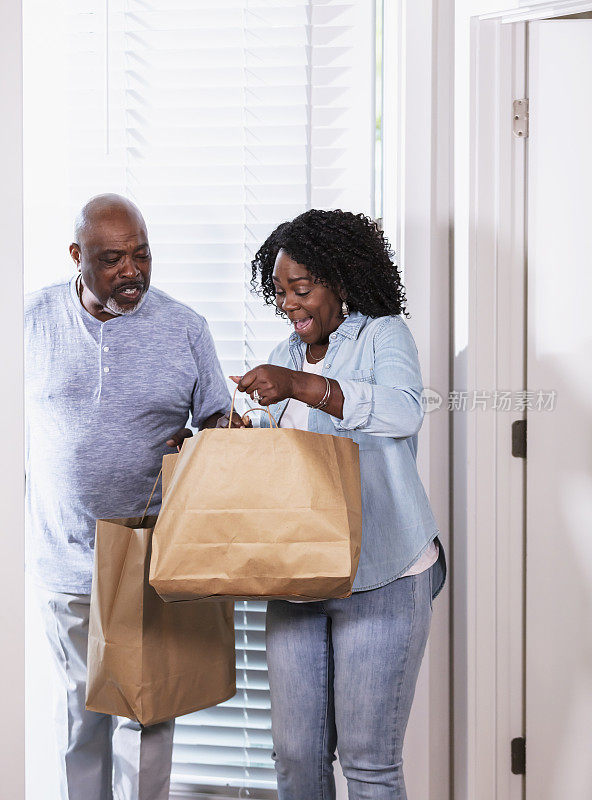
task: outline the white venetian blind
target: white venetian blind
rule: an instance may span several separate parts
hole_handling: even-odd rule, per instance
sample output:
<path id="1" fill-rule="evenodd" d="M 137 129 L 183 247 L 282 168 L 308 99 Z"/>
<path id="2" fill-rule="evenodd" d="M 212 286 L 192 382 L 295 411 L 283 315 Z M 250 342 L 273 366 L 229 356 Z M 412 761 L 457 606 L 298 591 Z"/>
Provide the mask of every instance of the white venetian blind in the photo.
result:
<path id="1" fill-rule="evenodd" d="M 136 202 L 146 217 L 153 254 L 153 283 L 204 315 L 209 322 L 225 375 L 238 374 L 266 359 L 273 346 L 290 331 L 250 290 L 250 259 L 276 225 L 311 207 L 346 209 L 374 213 L 374 0 L 64 0 L 48 16 L 43 0 L 25 0 L 32 26 L 38 12 L 53 29 L 39 34 L 35 55 L 49 61 L 29 90 L 43 105 L 45 90 L 53 93 L 45 123 L 52 153 L 43 152 L 43 129 L 32 132 L 29 150 L 40 158 L 31 161 L 29 208 L 42 227 L 66 229 L 82 204 L 93 194 L 106 191 L 123 192 Z M 265 603 L 236 602 L 237 696 L 221 705 L 177 720 L 171 796 L 275 798 L 264 638 Z M 29 263 L 47 259 L 47 247 L 30 240 Z M 29 281 L 30 288 L 49 282 L 46 272 Z M 34 174 L 43 168 L 43 181 Z"/>

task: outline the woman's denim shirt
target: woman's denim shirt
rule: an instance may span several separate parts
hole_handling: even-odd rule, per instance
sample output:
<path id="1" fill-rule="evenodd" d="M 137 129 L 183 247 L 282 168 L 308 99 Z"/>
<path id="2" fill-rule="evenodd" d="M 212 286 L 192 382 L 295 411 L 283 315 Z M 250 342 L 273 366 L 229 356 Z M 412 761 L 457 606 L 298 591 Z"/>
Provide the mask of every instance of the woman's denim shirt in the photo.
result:
<path id="1" fill-rule="evenodd" d="M 362 546 L 358 570 L 353 587 L 354 591 L 368 590 L 387 584 L 404 573 L 438 534 L 438 529 L 416 467 L 417 435 L 423 421 L 422 382 L 417 349 L 410 330 L 400 316 L 372 318 L 353 311 L 330 337 L 322 374 L 339 382 L 344 396 L 343 420 L 316 409 L 309 410 L 308 427 L 310 431 L 352 438 L 359 446 L 362 495 Z M 268 363 L 298 370 L 302 368 L 306 347 L 295 332 L 272 351 Z M 432 588 L 433 597 L 441 590 L 445 576 L 445 562 L 441 544 L 436 583 Z M 270 413 L 279 421 L 288 401 L 270 405 Z M 260 425 L 270 424 L 262 419 Z"/>

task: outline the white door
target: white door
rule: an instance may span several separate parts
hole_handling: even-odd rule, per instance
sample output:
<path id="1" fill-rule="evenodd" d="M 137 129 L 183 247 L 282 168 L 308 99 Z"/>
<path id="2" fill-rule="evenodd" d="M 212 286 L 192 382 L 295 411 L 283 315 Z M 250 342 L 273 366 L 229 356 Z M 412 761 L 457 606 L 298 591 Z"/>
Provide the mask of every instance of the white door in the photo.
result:
<path id="1" fill-rule="evenodd" d="M 528 430 L 526 555 L 526 800 L 591 800 L 592 788 L 592 19 L 543 21 L 529 24 L 529 61 L 530 136 L 528 142 L 528 221 L 527 388 L 531 391 L 534 408 L 527 411 Z M 554 410 L 536 410 L 537 391 L 544 402 L 552 403 L 550 392 L 556 392 Z"/>

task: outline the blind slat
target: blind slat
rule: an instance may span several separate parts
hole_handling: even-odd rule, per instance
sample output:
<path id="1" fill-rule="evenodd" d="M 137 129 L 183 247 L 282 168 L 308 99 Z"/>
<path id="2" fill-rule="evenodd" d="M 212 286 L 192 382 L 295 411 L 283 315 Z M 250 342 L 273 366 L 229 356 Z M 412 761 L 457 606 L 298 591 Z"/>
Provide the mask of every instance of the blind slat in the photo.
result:
<path id="1" fill-rule="evenodd" d="M 197 745 L 222 746 L 226 743 L 234 747 L 244 746 L 247 740 L 249 747 L 264 748 L 272 746 L 272 740 L 270 731 L 251 729 L 247 731 L 241 730 L 229 730 L 225 728 L 216 729 L 211 727 L 206 729 L 189 725 L 180 725 L 175 740 L 176 745 L 186 746 Z"/>

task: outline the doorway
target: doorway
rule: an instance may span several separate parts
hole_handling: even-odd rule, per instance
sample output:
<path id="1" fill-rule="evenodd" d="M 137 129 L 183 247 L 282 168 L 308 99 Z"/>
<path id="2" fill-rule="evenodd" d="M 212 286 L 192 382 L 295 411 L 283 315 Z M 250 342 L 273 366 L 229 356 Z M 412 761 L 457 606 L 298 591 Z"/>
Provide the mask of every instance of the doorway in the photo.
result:
<path id="1" fill-rule="evenodd" d="M 541 4 L 540 10 L 491 14 L 474 20 L 472 47 L 475 69 L 471 108 L 473 149 L 471 163 L 473 219 L 471 225 L 469 355 L 471 385 L 509 395 L 510 406 L 491 407 L 468 422 L 469 452 L 474 452 L 474 469 L 469 477 L 469 506 L 476 541 L 467 546 L 473 557 L 475 602 L 469 669 L 474 669 L 475 715 L 468 728 L 480 758 L 475 768 L 477 797 L 508 800 L 584 800 L 592 795 L 592 774 L 586 756 L 592 746 L 592 682 L 590 533 L 592 526 L 592 320 L 587 304 L 592 284 L 588 262 L 592 244 L 591 210 L 592 154 L 588 145 L 592 119 L 592 22 L 589 11 L 566 18 L 551 18 L 554 10 Z"/>
<path id="2" fill-rule="evenodd" d="M 588 756 L 592 749 L 592 497 L 592 281 L 589 256 L 592 251 L 592 150 L 589 143 L 592 126 L 592 19 L 539 20 L 528 24 L 528 73 L 530 129 L 528 144 L 527 222 L 526 389 L 532 392 L 527 410 L 528 450 L 526 465 L 525 710 L 528 763 L 525 783 L 527 800 L 584 799 L 592 796 L 592 769 Z"/>

